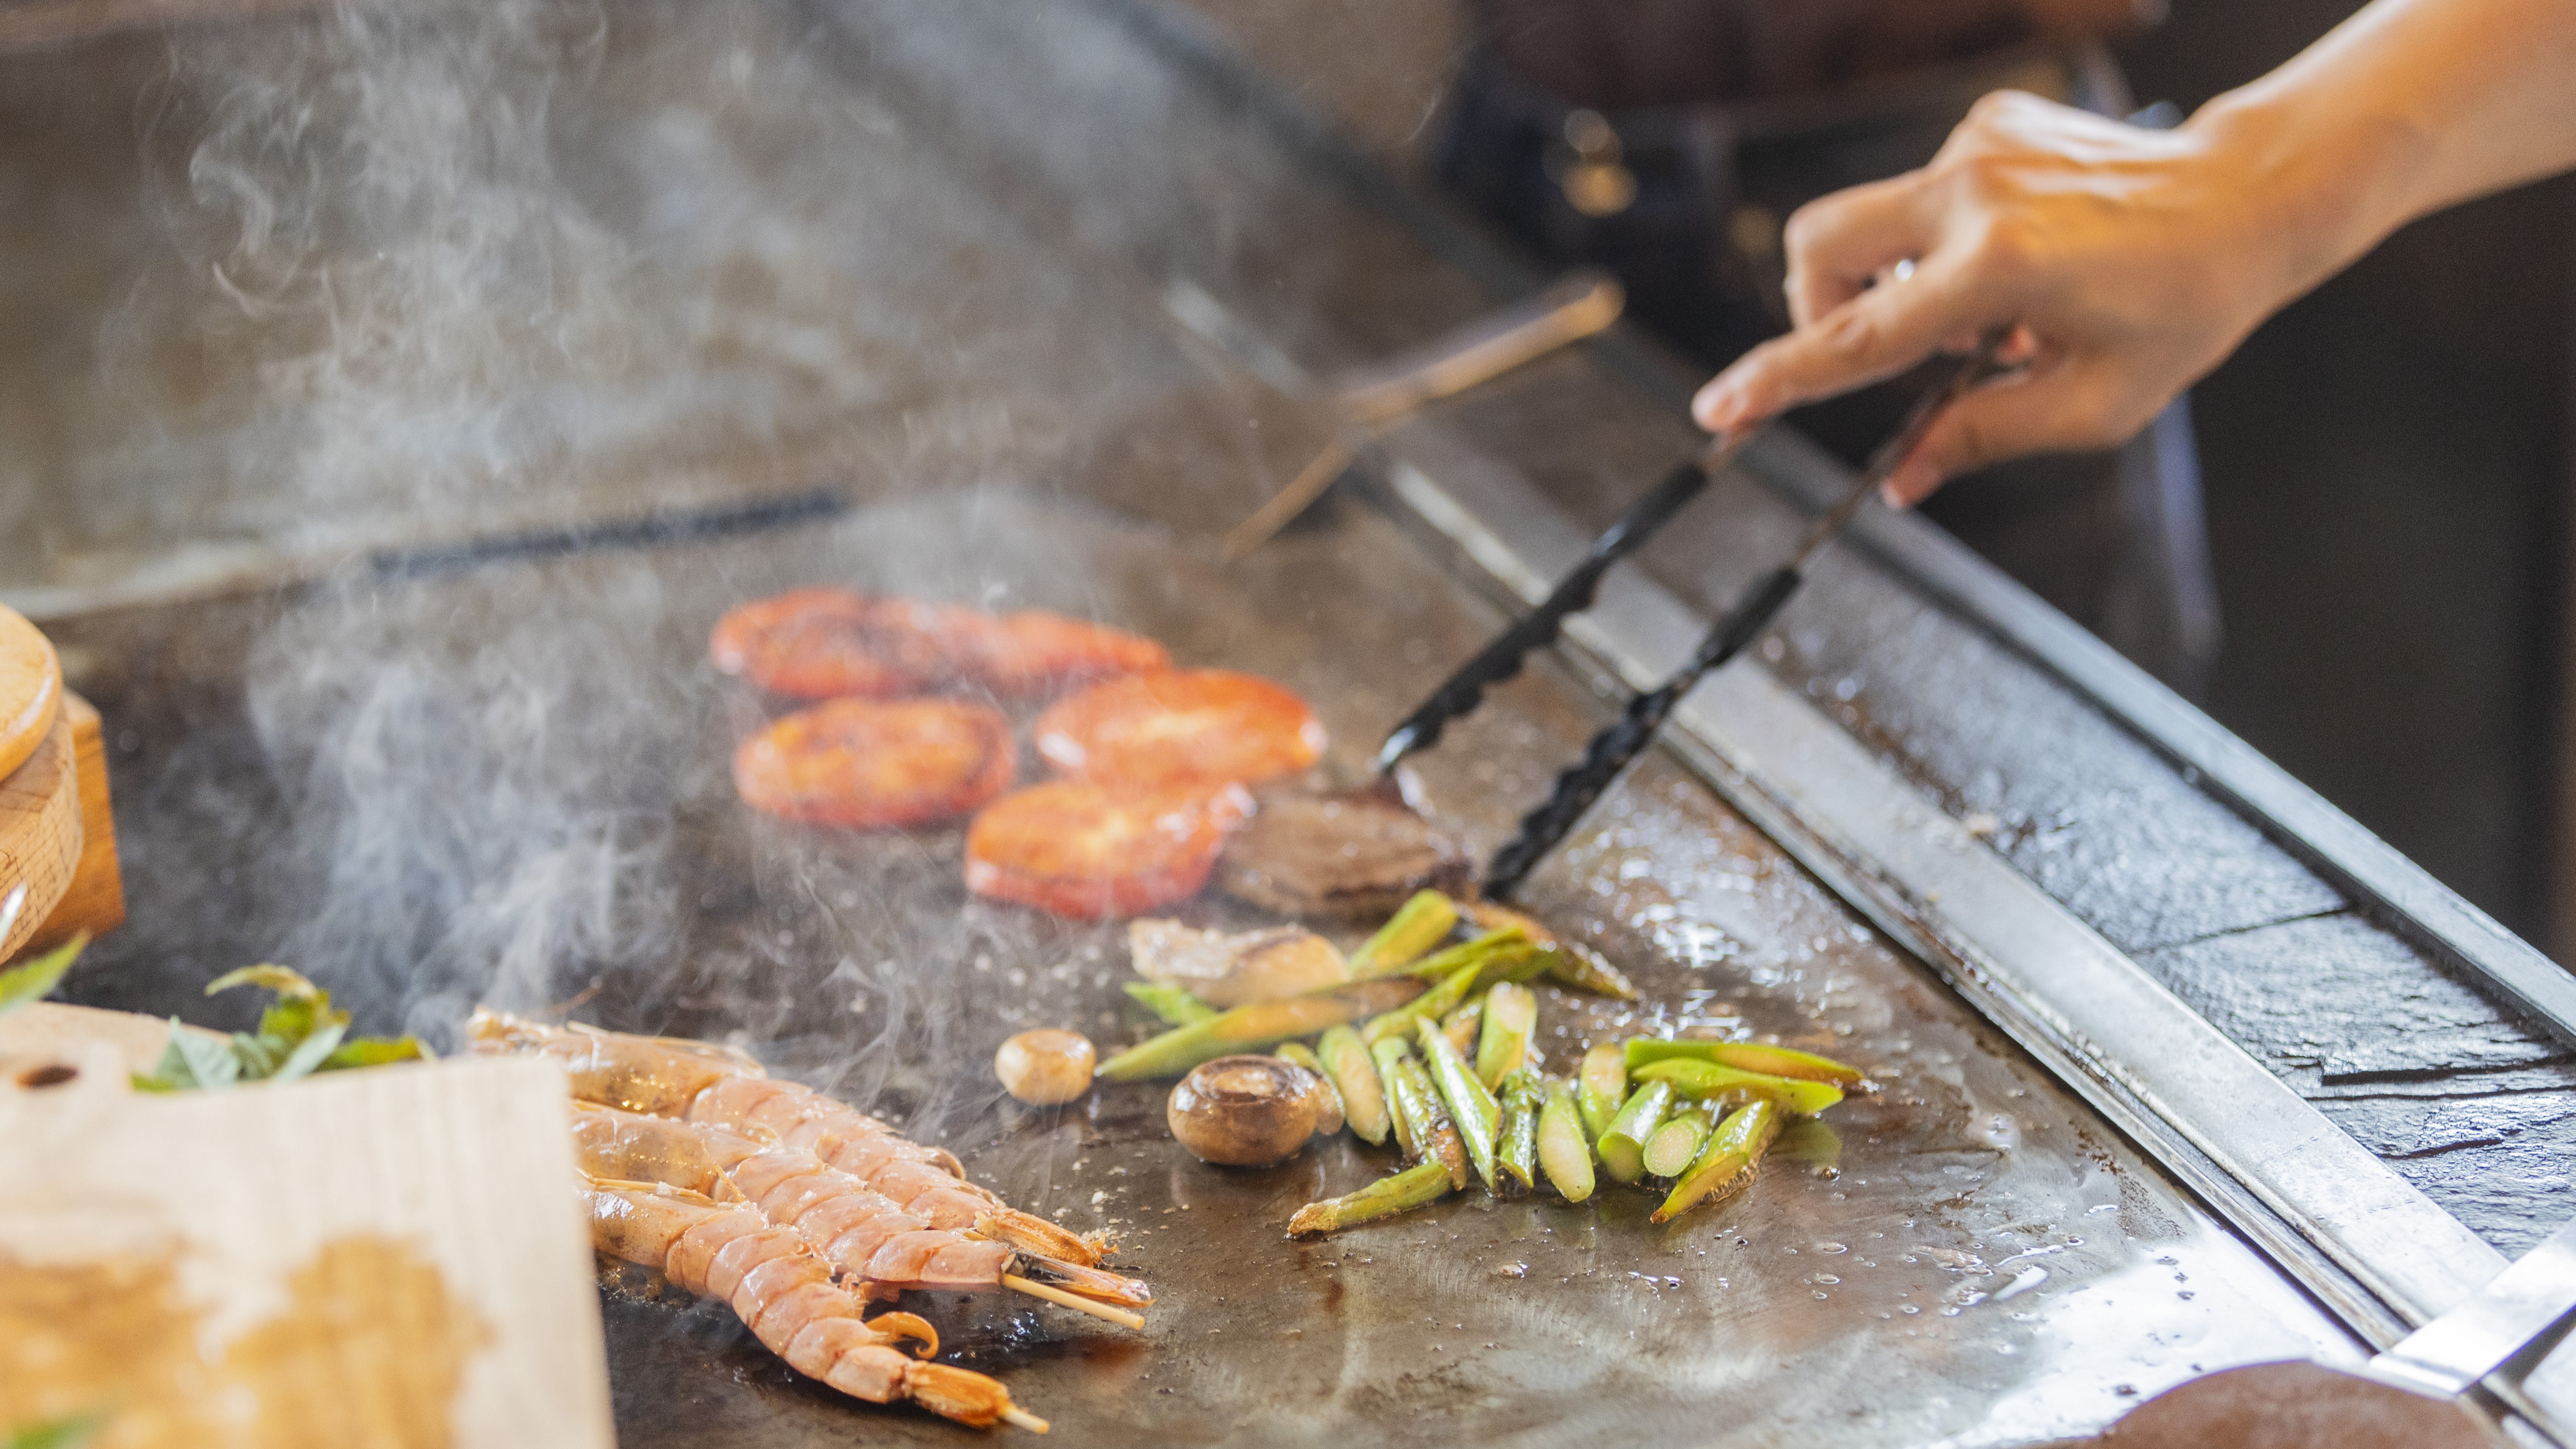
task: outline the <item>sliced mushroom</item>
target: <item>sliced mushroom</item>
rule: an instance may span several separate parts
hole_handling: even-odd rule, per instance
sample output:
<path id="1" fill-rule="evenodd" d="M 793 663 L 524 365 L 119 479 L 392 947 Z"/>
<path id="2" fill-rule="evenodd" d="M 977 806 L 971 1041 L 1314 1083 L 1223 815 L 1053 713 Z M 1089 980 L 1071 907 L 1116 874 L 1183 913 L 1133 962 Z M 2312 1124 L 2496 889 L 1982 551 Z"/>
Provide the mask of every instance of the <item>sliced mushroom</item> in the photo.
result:
<path id="1" fill-rule="evenodd" d="M 1089 1089 L 1096 1060 L 1094 1045 L 1079 1033 L 1058 1029 L 1038 1029 L 1017 1034 L 1005 1041 L 996 1053 L 995 1072 L 1007 1091 L 1016 1099 L 1035 1105 L 1054 1105 L 1076 1100 Z"/>
<path id="2" fill-rule="evenodd" d="M 1340 952 L 1325 938 L 1298 927 L 1281 927 L 1241 933 L 1199 930 L 1173 920 L 1149 917 L 1129 923 L 1129 941 L 1134 969 L 1148 980 L 1185 989 L 1219 1009 L 1283 999 L 1348 980 L 1348 968 Z"/>
<path id="3" fill-rule="evenodd" d="M 1200 1160 L 1223 1165 L 1254 1166 L 1277 1162 L 1295 1153 L 1319 1128 L 1319 1077 L 1296 1064 L 1271 1056 L 1241 1055 L 1217 1058 L 1194 1069 L 1172 1090 L 1166 1117 L 1176 1140 Z"/>

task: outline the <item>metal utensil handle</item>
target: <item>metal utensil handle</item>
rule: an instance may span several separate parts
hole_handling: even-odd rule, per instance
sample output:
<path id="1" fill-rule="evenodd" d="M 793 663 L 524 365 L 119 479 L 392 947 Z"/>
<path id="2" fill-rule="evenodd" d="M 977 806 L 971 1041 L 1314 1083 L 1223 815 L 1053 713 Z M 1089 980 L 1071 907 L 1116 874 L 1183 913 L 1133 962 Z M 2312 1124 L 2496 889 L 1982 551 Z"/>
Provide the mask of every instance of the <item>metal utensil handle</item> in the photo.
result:
<path id="1" fill-rule="evenodd" d="M 2576 1222 L 2569 1223 L 2511 1265 L 2466 1302 L 2433 1320 L 2369 1362 L 2371 1376 L 2411 1390 L 2442 1398 L 2457 1397 L 2576 1315 Z"/>
<path id="2" fill-rule="evenodd" d="M 1603 272 L 1576 272 L 1523 303 L 1506 307 L 1401 354 L 1346 376 L 1336 388 L 1336 400 L 1347 416 L 1363 424 L 1383 421 L 1488 381 L 1567 344 L 1603 331 L 1616 321 L 1625 306 L 1621 285 Z"/>
<path id="3" fill-rule="evenodd" d="M 1765 629 L 1796 590 L 1813 561 L 1920 442 L 1944 407 L 1995 372 L 2005 334 L 1999 331 L 1983 337 L 1976 352 L 1959 364 L 1945 382 L 1919 399 L 1898 431 L 1880 447 L 1863 476 L 1835 506 L 1812 526 L 1794 557 L 1749 588 L 1717 623 L 1688 661 L 1658 688 L 1631 701 L 1619 719 L 1592 737 L 1581 760 L 1559 774 L 1548 798 L 1524 817 L 1518 830 L 1492 857 L 1483 887 L 1488 897 L 1504 898 L 1567 833 L 1625 767 L 1647 745 L 1677 702 L 1707 674 L 1728 662 Z"/>
<path id="4" fill-rule="evenodd" d="M 1540 605 L 1506 629 L 1440 685 L 1386 739 L 1376 760 L 1377 771 L 1386 773 L 1407 754 L 1436 745 L 1448 723 L 1475 710 L 1488 688 L 1517 676 L 1530 653 L 1554 643 L 1567 616 L 1591 608 L 1607 568 L 1648 541 L 1723 470 L 1751 436 L 1741 431 L 1723 438 L 1697 458 L 1678 467 L 1647 492 L 1593 542 L 1584 560 L 1565 576 Z"/>
<path id="5" fill-rule="evenodd" d="M 1763 578 L 1738 601 L 1687 664 L 1658 688 L 1631 701 L 1618 720 L 1592 737 L 1580 762 L 1560 773 L 1547 799 L 1523 818 L 1517 833 L 1493 856 L 1483 887 L 1488 898 L 1504 898 L 1604 792 L 1629 761 L 1644 749 L 1675 705 L 1710 670 L 1728 661 L 1765 628 L 1802 581 L 1797 569 L 1785 565 Z"/>

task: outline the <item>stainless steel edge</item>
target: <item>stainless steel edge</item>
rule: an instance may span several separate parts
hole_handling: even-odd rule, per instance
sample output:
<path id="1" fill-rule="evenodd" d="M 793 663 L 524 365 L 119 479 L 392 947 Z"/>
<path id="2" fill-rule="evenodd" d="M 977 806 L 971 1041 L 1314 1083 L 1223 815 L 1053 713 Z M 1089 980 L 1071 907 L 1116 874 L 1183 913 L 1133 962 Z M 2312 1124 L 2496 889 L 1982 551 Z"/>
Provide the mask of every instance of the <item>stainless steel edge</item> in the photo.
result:
<path id="1" fill-rule="evenodd" d="M 1712 678 L 1684 702 L 1667 730 L 1716 789 L 1882 927 L 1943 971 L 1988 1015 L 2375 1344 L 2392 1341 L 2395 1323 L 2421 1324 L 2465 1299 L 2505 1265 L 2500 1255 L 2334 1126 L 2277 1078 L 1826 718 L 1758 668 L 1738 667 Z M 1530 483 L 1425 424 L 1390 437 L 1387 492 L 1511 597 L 1534 602 L 1586 540 Z M 1705 623 L 1663 588 L 1626 571 L 1611 577 L 1599 607 L 1570 626 L 1569 640 L 1620 689 L 1650 688 L 1687 650 Z"/>
<path id="2" fill-rule="evenodd" d="M 2253 823 L 2393 931 L 2470 977 L 2484 981 L 2558 1037 L 2576 1046 L 2576 978 L 2169 689 L 1924 519 L 1882 513 L 1859 521 L 1853 540 L 1929 595 L 2018 648 L 2196 779 L 2196 783 Z M 1356 148 L 1306 104 L 1269 84 L 1226 47 L 1211 24 L 1179 7 L 1134 0 L 1090 0 L 1299 154 L 1406 228 L 1443 259 L 1507 296 L 1537 288 L 1545 278 L 1522 257 Z M 1742 465 L 1767 486 L 1819 509 L 1849 484 L 1850 470 L 1789 429 L 1774 428 L 1750 449 Z M 1593 354 L 1624 379 L 1683 417 L 1691 391 L 1705 371 L 1630 329 L 1615 329 L 1592 342 Z"/>
<path id="3" fill-rule="evenodd" d="M 1877 513 L 1856 523 L 1852 537 L 1925 594 L 1983 625 L 2064 680 L 2139 738 L 2196 777 L 2194 783 L 2264 829 L 2271 838 L 2399 934 L 2491 987 L 2557 1037 L 2576 1046 L 2576 976 L 2518 937 L 2170 689 L 1928 522 L 1910 515 Z M 1742 466 L 1775 489 L 1815 508 L 1837 496 L 1850 470 L 1796 434 L 1773 428 L 1747 452 Z"/>

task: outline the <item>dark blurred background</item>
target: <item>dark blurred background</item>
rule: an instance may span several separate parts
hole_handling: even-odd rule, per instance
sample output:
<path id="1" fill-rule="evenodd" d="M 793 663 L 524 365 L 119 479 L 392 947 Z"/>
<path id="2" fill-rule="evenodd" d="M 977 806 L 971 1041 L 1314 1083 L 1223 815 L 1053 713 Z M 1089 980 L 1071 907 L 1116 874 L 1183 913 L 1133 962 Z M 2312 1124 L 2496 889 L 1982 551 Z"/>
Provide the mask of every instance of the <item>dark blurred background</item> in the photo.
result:
<path id="1" fill-rule="evenodd" d="M 2567 848 L 2576 792 L 2562 786 L 2571 719 L 2559 696 L 2567 646 L 2561 565 L 2570 537 L 2571 324 L 2576 324 L 2576 181 L 2562 179 L 2471 204 L 2414 225 L 2263 328 L 2192 395 L 2220 641 L 2189 677 L 2130 648 L 2218 719 L 2473 901 L 2562 960 L 2576 959 L 2576 851 Z M 1185 0 L 1249 59 L 1389 162 L 1434 181 L 1477 41 L 1472 0 Z M 2358 7 L 2346 0 L 2285 0 L 2261 6 L 2176 0 L 2160 22 L 2108 41 L 2134 101 L 2197 104 L 2280 63 Z M 2044 594 L 2123 644 L 2064 583 L 2090 567 L 2076 512 L 2051 501 L 2046 467 L 1961 490 L 1932 512 Z M 1504 13 L 1606 14 L 1592 0 L 1514 0 Z M 1704 355 L 1725 350 L 1670 324 L 1661 330 Z M 1705 0 L 1707 9 L 1744 9 L 1746 0 Z"/>
<path id="2" fill-rule="evenodd" d="M 2576 872 L 2565 848 L 2562 582 L 2576 387 L 2571 385 L 2570 334 L 2576 318 L 2576 183 L 2563 177 L 2422 220 L 2265 326 L 2194 393 L 2213 558 L 2226 632 L 2202 702 L 2211 714 L 2561 962 L 2576 958 Z M 2178 0 L 2164 25 L 2114 46 L 2138 95 L 2192 106 L 2285 60 L 2357 7 L 2334 0 L 2278 0 L 2264 6 Z"/>

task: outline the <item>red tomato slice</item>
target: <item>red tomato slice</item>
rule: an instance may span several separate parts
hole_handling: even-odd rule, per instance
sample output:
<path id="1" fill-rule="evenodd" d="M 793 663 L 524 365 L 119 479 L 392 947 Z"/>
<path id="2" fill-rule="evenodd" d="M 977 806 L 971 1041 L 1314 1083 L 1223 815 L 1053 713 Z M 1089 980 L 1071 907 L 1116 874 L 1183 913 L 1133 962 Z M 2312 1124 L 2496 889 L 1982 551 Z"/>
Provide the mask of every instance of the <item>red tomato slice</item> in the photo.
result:
<path id="1" fill-rule="evenodd" d="M 1009 723 L 999 712 L 980 704 L 937 698 L 884 701 L 851 698 L 832 701 L 783 717 L 743 743 L 734 756 L 734 780 L 744 801 L 765 812 L 808 822 L 866 828 L 887 828 L 924 823 L 971 812 L 997 797 L 1013 783 L 1016 767 Z"/>
<path id="2" fill-rule="evenodd" d="M 722 672 L 739 674 L 771 693 L 810 700 L 846 696 L 889 697 L 917 691 L 930 675 L 890 657 L 873 636 L 871 626 L 880 606 L 848 590 L 817 587 L 796 590 L 736 607 L 719 621 L 710 638 L 710 658 Z"/>
<path id="3" fill-rule="evenodd" d="M 1026 904 L 1072 918 L 1105 919 L 1129 916 L 1192 897 L 1203 888 L 1229 831 L 1249 816 L 1253 806 L 1248 792 L 1235 783 L 1156 790 L 1126 789 L 1076 781 L 1058 781 L 1015 791 L 978 814 L 967 835 L 965 877 L 968 888 L 979 895 Z"/>
<path id="4" fill-rule="evenodd" d="M 1035 723 L 1038 752 L 1063 775 L 1148 785 L 1192 780 L 1254 782 L 1307 769 L 1319 758 L 1326 742 L 1321 724 L 1303 700 L 1281 686 L 1256 676 L 1220 670 L 1185 670 L 1132 675 L 1096 685 L 1052 705 Z"/>
<path id="5" fill-rule="evenodd" d="M 977 664 L 977 678 L 997 694 L 1014 699 L 1039 697 L 1100 678 L 1169 669 L 1170 655 L 1163 645 L 1151 639 L 1045 611 L 1017 611 L 998 620 L 986 657 Z"/>

